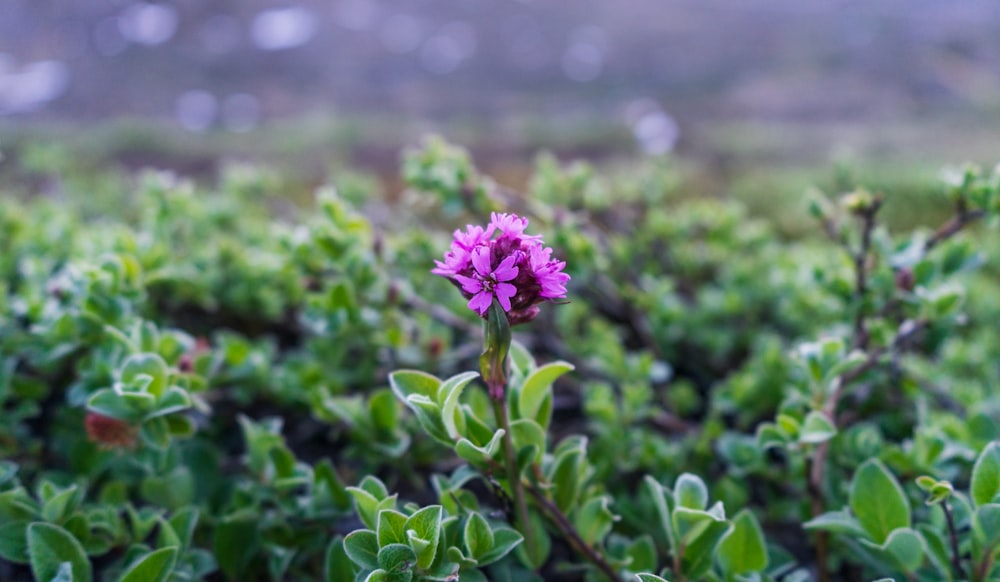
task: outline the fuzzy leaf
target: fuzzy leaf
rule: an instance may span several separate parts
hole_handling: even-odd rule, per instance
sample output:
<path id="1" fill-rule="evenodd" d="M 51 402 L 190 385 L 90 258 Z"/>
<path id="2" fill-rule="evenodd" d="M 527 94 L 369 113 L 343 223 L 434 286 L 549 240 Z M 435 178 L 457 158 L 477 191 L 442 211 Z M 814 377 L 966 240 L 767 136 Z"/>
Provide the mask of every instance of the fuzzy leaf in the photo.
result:
<path id="1" fill-rule="evenodd" d="M 878 459 L 870 459 L 860 466 L 852 481 L 849 500 L 850 508 L 862 526 L 877 544 L 883 544 L 893 530 L 910 527 L 910 505 L 899 483 L 883 464 Z"/>
<path id="2" fill-rule="evenodd" d="M 172 573 L 177 556 L 178 551 L 177 547 L 166 547 L 147 554 L 133 563 L 120 579 L 120 582 L 163 582 Z"/>
<path id="3" fill-rule="evenodd" d="M 463 538 L 465 546 L 468 551 L 469 555 L 478 560 L 480 558 L 492 549 L 494 541 L 493 533 L 487 521 L 478 513 L 474 512 L 469 516 L 464 529 Z"/>
<path id="4" fill-rule="evenodd" d="M 992 442 L 982 451 L 973 468 L 970 491 L 971 496 L 977 506 L 993 503 L 995 498 L 1000 494 L 1000 442 Z"/>
<path id="5" fill-rule="evenodd" d="M 674 489 L 674 502 L 677 507 L 683 507 L 696 510 L 703 510 L 707 507 L 708 501 L 708 491 L 704 482 L 698 477 L 690 473 L 684 473 L 678 477 Z"/>
<path id="6" fill-rule="evenodd" d="M 344 541 L 344 550 L 348 557 L 356 564 L 360 566 L 364 569 L 374 569 L 379 567 L 379 562 L 378 558 L 379 548 L 378 540 L 375 532 L 370 530 L 357 530 L 347 535 Z"/>
<path id="7" fill-rule="evenodd" d="M 30 525 L 27 530 L 27 543 L 32 573 L 37 580 L 48 581 L 59 575 L 61 564 L 69 562 L 74 582 L 91 582 L 92 578 L 91 565 L 80 542 L 64 529 L 56 525 L 38 522 Z"/>
<path id="8" fill-rule="evenodd" d="M 800 442 L 808 444 L 818 444 L 833 438 L 837 433 L 837 429 L 830 420 L 824 413 L 817 411 L 812 411 L 807 416 L 802 425 L 799 440 Z"/>
<path id="9" fill-rule="evenodd" d="M 454 440 L 466 436 L 459 433 L 456 423 L 456 415 L 460 413 L 458 406 L 461 393 L 471 380 L 475 379 L 480 374 L 473 372 L 465 372 L 450 378 L 440 386 L 437 401 L 441 409 L 441 416 L 442 422 L 449 437 Z"/>
<path id="10" fill-rule="evenodd" d="M 443 514 L 443 507 L 439 505 L 433 505 L 421 509 L 409 517 L 404 525 L 409 538 L 415 538 L 429 542 L 425 547 L 422 543 L 416 557 L 419 568 L 429 568 L 434 561 L 440 537 L 441 525 Z"/>
<path id="11" fill-rule="evenodd" d="M 760 525 L 755 516 L 750 510 L 744 509 L 733 518 L 733 526 L 720 541 L 716 552 L 719 563 L 724 571 L 731 575 L 763 571 L 768 563 L 768 556 L 764 538 Z"/>
<path id="12" fill-rule="evenodd" d="M 524 381 L 519 392 L 517 407 L 521 418 L 533 420 L 543 427 L 547 427 L 551 418 L 552 403 L 553 395 L 552 384 L 562 375 L 574 369 L 572 365 L 566 362 L 558 361 L 546 365 L 533 371 Z"/>

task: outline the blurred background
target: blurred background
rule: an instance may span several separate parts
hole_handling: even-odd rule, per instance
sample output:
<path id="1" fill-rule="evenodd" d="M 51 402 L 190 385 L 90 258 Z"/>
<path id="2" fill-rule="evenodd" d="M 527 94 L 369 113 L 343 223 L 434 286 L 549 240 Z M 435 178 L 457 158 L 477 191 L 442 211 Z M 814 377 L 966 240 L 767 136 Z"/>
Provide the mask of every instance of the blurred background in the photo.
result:
<path id="1" fill-rule="evenodd" d="M 0 151 L 15 159 L 24 145 L 48 141 L 95 163 L 176 168 L 197 175 L 211 175 L 224 159 L 264 160 L 316 180 L 334 165 L 349 165 L 394 180 L 400 148 L 434 131 L 473 149 L 480 166 L 521 187 L 538 150 L 551 150 L 561 157 L 605 161 L 669 154 L 717 188 L 797 188 L 845 160 L 882 180 L 964 160 L 994 163 L 1000 152 L 1000 7 L 995 0 L 769 1 L 711 0 L 160 0 L 1 0 L 0 5 Z"/>

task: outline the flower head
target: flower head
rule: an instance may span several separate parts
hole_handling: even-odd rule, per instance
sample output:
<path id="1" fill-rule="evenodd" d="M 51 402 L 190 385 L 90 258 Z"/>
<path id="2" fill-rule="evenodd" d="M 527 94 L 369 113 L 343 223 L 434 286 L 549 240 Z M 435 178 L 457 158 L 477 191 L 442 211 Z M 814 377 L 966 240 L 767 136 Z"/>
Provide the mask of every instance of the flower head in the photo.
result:
<path id="1" fill-rule="evenodd" d="M 484 318 L 495 297 L 506 313 L 511 324 L 523 323 L 534 318 L 538 312 L 537 304 L 565 297 L 569 276 L 563 272 L 565 262 L 552 259 L 552 249 L 543 245 L 540 235 L 525 235 L 528 219 L 512 214 L 492 213 L 490 224 L 484 227 L 468 225 L 465 231 L 455 230 L 450 250 L 444 254 L 444 261 L 437 261 L 433 273 L 450 279 L 469 300 L 468 307 Z"/>

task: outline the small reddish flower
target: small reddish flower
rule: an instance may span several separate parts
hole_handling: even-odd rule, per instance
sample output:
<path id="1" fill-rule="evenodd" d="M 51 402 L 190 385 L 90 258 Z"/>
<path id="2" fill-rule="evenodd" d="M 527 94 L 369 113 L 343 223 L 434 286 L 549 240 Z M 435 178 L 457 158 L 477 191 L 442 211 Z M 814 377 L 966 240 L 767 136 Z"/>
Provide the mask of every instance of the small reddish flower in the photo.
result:
<path id="1" fill-rule="evenodd" d="M 538 303 L 564 298 L 569 275 L 564 274 L 565 262 L 552 259 L 552 249 L 544 246 L 539 235 L 525 235 L 528 219 L 512 214 L 493 213 L 488 227 L 468 225 L 465 231 L 455 230 L 452 244 L 443 261 L 437 261 L 433 273 L 450 279 L 469 300 L 468 307 L 485 318 L 494 297 L 507 314 L 511 325 L 530 321 L 538 314 Z"/>
<path id="2" fill-rule="evenodd" d="M 88 411 L 84 422 L 86 431 L 90 440 L 100 445 L 104 448 L 130 448 L 135 446 L 137 438 L 137 429 L 128 422 Z"/>

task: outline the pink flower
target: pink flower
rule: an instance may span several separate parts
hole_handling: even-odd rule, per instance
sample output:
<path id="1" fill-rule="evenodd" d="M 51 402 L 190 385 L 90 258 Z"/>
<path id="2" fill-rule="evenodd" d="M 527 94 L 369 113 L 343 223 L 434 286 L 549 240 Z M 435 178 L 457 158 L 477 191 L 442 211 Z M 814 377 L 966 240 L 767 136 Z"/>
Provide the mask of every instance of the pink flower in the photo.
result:
<path id="1" fill-rule="evenodd" d="M 539 296 L 546 299 L 563 298 L 567 292 L 565 286 L 571 277 L 562 271 L 565 266 L 565 262 L 551 259 L 552 248 L 543 247 L 539 244 L 531 249 L 530 258 L 531 268 L 540 287 Z"/>
<path id="2" fill-rule="evenodd" d="M 529 321 L 539 314 L 538 303 L 564 298 L 569 275 L 564 274 L 565 262 L 552 259 L 552 249 L 543 245 L 541 236 L 524 234 L 529 220 L 513 214 L 492 213 L 490 224 L 485 228 L 469 225 L 465 231 L 456 230 L 449 250 L 442 261 L 437 261 L 433 273 L 450 279 L 469 300 L 468 307 L 485 318 L 494 296 L 507 314 L 512 325 Z"/>
<path id="3" fill-rule="evenodd" d="M 508 282 L 515 278 L 518 274 L 519 269 L 515 266 L 516 256 L 510 256 L 506 257 L 495 270 L 492 269 L 490 249 L 486 246 L 480 246 L 473 250 L 471 259 L 475 269 L 474 277 L 468 277 L 456 274 L 455 279 L 462 283 L 462 288 L 465 292 L 474 294 L 468 304 L 469 308 L 485 317 L 495 295 L 505 312 L 509 312 L 511 308 L 511 299 L 517 292 L 516 287 Z"/>
<path id="4" fill-rule="evenodd" d="M 451 250 L 445 254 L 444 261 L 435 261 L 437 266 L 432 273 L 444 276 L 452 276 L 464 271 L 469 267 L 471 258 L 471 250 L 479 245 L 488 244 L 496 228 L 491 224 L 485 230 L 479 226 L 468 225 L 464 233 L 460 230 L 455 230 L 453 234 L 454 239 L 451 245 Z"/>

